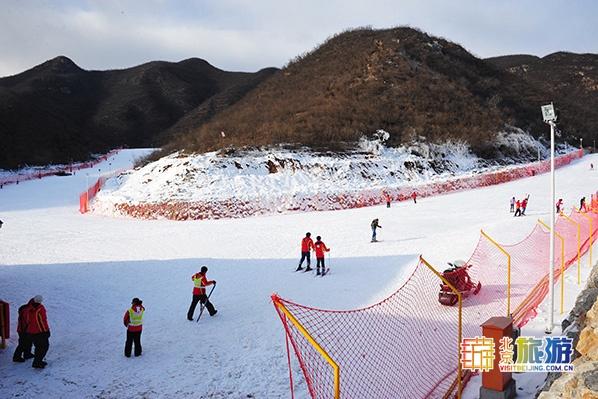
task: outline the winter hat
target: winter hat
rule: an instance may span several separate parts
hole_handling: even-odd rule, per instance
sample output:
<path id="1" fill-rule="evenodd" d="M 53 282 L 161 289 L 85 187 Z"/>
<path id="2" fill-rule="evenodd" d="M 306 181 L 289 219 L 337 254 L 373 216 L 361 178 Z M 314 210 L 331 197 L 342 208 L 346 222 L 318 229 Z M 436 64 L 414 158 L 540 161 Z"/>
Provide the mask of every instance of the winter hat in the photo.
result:
<path id="1" fill-rule="evenodd" d="M 40 295 L 36 295 L 33 299 L 35 303 L 41 304 L 43 301 L 43 297 Z"/>
<path id="2" fill-rule="evenodd" d="M 309 233 L 308 231 L 306 234 L 306 237 L 310 237 L 311 235 L 310 231 Z"/>
<path id="3" fill-rule="evenodd" d="M 321 236 L 317 236 L 316 238 L 317 240 L 321 240 Z"/>
<path id="4" fill-rule="evenodd" d="M 142 302 L 139 298 L 135 297 L 134 299 L 133 297 L 132 304 L 141 305 L 142 303 Z"/>
<path id="5" fill-rule="evenodd" d="M 206 273 L 208 271 L 208 267 L 206 266 L 202 266 L 201 269 L 201 273 Z"/>

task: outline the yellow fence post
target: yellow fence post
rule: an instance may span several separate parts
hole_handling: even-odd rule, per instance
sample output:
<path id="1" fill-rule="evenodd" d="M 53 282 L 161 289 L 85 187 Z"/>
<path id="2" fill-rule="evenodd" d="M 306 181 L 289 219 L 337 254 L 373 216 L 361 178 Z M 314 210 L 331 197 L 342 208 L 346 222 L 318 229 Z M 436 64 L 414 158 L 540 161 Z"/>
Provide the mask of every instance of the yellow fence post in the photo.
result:
<path id="1" fill-rule="evenodd" d="M 592 218 L 586 214 L 575 208 L 576 211 L 582 216 L 586 218 L 589 222 L 590 231 L 589 234 L 589 266 L 591 267 L 593 266 L 592 259 L 593 236 L 593 227 Z"/>
<path id="2" fill-rule="evenodd" d="M 561 241 L 561 284 L 560 291 L 561 295 L 560 308 L 560 314 L 563 314 L 564 310 L 564 259 L 565 255 L 564 248 L 564 237 L 555 231 L 554 233 L 557 238 Z M 549 231 L 550 231 L 550 226 L 543 222 L 542 220 L 538 219 L 538 223 L 539 223 Z M 551 266 L 554 267 L 554 265 Z"/>
<path id="3" fill-rule="evenodd" d="M 577 249 L 578 271 L 578 284 L 582 283 L 581 282 L 581 270 L 580 272 L 581 253 L 580 242 L 581 238 L 580 223 L 577 222 L 572 219 L 568 216 L 561 212 L 560 215 L 566 219 L 568 221 L 573 224 L 577 227 Z"/>
<path id="4" fill-rule="evenodd" d="M 340 367 L 309 333 L 303 326 L 287 308 L 280 302 L 276 301 L 275 304 L 285 315 L 291 322 L 316 350 L 331 366 L 334 372 L 334 399 L 340 399 Z"/>
<path id="5" fill-rule="evenodd" d="M 481 234 L 487 239 L 503 253 L 507 258 L 507 317 L 510 317 L 511 313 L 510 311 L 511 289 L 511 256 L 503 247 L 490 237 L 482 230 L 480 230 Z"/>
<path id="6" fill-rule="evenodd" d="M 426 266 L 445 284 L 451 289 L 458 299 L 458 336 L 457 353 L 458 365 L 457 388 L 457 399 L 461 399 L 462 389 L 462 368 L 460 355 L 462 338 L 462 297 L 460 292 L 447 280 L 428 262 L 421 256 L 420 257 L 421 262 Z M 452 384 L 450 391 L 452 390 Z"/>

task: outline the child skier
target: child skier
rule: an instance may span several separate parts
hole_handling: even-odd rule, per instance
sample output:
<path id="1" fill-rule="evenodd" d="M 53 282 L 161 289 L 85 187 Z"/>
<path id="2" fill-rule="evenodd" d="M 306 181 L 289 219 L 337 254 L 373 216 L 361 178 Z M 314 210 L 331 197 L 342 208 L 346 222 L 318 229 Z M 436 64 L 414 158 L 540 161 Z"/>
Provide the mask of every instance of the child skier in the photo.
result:
<path id="1" fill-rule="evenodd" d="M 301 258 L 298 266 L 296 271 L 302 270 L 302 263 L 306 258 L 307 263 L 306 272 L 313 270 L 310 266 L 310 253 L 314 248 L 314 244 L 311 238 L 311 233 L 307 232 L 305 236 L 301 242 Z"/>
<path id="2" fill-rule="evenodd" d="M 371 223 L 372 235 L 371 242 L 377 242 L 376 235 L 376 230 L 377 228 L 381 228 L 383 227 L 379 225 L 379 219 L 375 218 Z"/>
<path id="3" fill-rule="evenodd" d="M 325 244 L 321 241 L 321 237 L 317 235 L 316 240 L 314 246 L 316 255 L 317 263 L 317 271 L 316 275 L 322 275 L 326 274 L 325 261 L 325 252 L 329 252 L 331 248 L 327 248 Z M 322 270 L 320 273 L 320 267 L 321 266 Z"/>
<path id="4" fill-rule="evenodd" d="M 516 210 L 514 210 L 516 200 L 515 197 L 512 197 L 511 201 L 510 199 L 510 213 L 512 213 Z"/>
<path id="5" fill-rule="evenodd" d="M 561 208 L 563 204 L 563 200 L 561 199 L 559 199 L 556 204 L 556 213 L 559 214 L 561 213 Z"/>
<path id="6" fill-rule="evenodd" d="M 415 204 L 417 203 L 416 199 L 417 197 L 417 193 L 414 191 L 411 196 Z"/>

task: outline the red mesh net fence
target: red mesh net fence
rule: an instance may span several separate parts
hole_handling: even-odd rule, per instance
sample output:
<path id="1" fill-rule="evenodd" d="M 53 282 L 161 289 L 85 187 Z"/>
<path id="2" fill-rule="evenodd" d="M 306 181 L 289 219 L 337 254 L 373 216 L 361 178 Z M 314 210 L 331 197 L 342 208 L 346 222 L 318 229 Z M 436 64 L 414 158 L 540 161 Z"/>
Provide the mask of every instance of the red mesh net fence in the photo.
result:
<path id="1" fill-rule="evenodd" d="M 403 286 L 384 301 L 363 309 L 340 311 L 317 309 L 297 304 L 274 295 L 273 300 L 301 369 L 312 398 L 335 398 L 334 369 L 307 336 L 305 332 L 338 364 L 340 371 L 340 397 L 359 398 L 400 398 L 447 397 L 455 394 L 458 361 L 459 311 L 457 306 L 442 306 L 438 300 L 441 279 L 421 261 Z M 479 325 L 491 317 L 507 315 L 509 310 L 516 326 L 522 326 L 536 315 L 536 309 L 548 293 L 549 251 L 550 233 L 538 223 L 526 238 L 515 244 L 500 245 L 510 256 L 510 286 L 507 257 L 491 239 L 483 234 L 467 264 L 472 266 L 468 270 L 472 285 L 482 284 L 479 293 L 465 292 L 462 305 L 462 337 L 474 337 L 481 333 Z M 577 262 L 577 225 L 559 215 L 554 230 L 564 237 L 564 270 Z M 594 242 L 598 231 L 598 212 L 572 213 L 569 217 L 580 225 L 581 256 L 590 249 L 590 232 Z M 555 239 L 554 277 L 557 282 L 561 273 L 561 240 Z"/>
<path id="2" fill-rule="evenodd" d="M 312 398 L 334 398 L 334 373 L 332 367 L 282 311 L 278 306 L 283 305 L 312 336 L 340 367 L 340 397 L 363 398 L 442 397 L 456 380 L 458 363 L 458 309 L 441 305 L 438 301 L 440 279 L 430 269 L 420 262 L 408 281 L 398 290 L 384 301 L 363 309 L 343 311 L 322 310 L 303 306 L 273 295 L 276 307 L 297 357 Z"/>

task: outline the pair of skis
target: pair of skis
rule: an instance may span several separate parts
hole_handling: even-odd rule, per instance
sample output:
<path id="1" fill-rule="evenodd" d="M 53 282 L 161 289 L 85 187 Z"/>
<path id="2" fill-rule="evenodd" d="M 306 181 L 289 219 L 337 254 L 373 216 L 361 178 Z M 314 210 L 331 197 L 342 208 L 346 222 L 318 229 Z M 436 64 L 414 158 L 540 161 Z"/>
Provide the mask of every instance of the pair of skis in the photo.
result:
<path id="1" fill-rule="evenodd" d="M 315 277 L 319 277 L 318 276 L 322 277 L 329 273 L 330 272 L 330 268 L 328 267 L 329 268 L 324 268 L 321 274 L 315 274 Z M 295 272 L 297 272 L 301 271 L 304 273 L 314 270 L 315 269 L 307 269 L 300 268 L 302 269 L 296 269 Z"/>
<path id="2" fill-rule="evenodd" d="M 317 276 L 323 277 L 329 273 L 330 271 L 330 267 L 323 267 L 323 270 L 321 274 L 316 274 L 315 277 L 319 277 Z M 311 268 L 309 268 L 309 266 L 304 271 L 302 267 L 296 269 L 295 272 L 302 271 L 303 273 L 314 270 L 315 269 Z M 329 264 L 330 261 L 330 258 L 328 256 L 327 260 Z"/>

